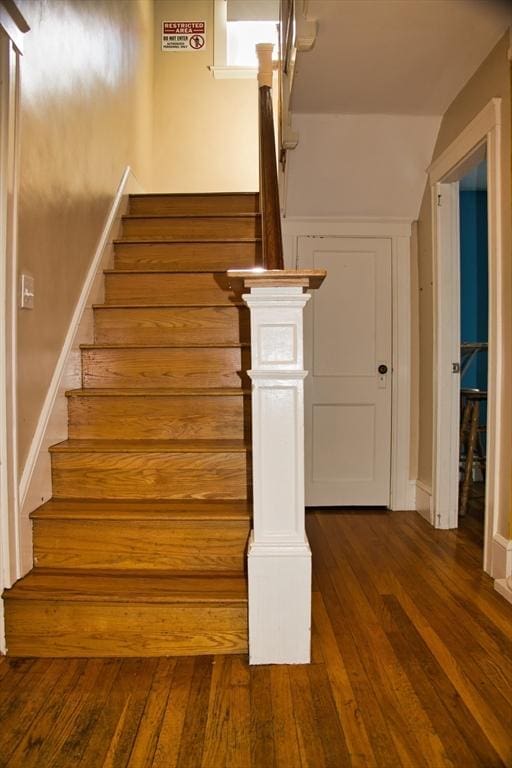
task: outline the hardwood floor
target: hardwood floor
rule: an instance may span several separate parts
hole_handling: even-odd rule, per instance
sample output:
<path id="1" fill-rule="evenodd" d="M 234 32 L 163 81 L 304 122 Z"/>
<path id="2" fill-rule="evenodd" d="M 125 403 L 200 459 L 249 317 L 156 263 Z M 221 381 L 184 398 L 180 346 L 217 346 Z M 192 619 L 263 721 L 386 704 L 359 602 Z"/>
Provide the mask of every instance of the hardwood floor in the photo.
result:
<path id="1" fill-rule="evenodd" d="M 320 511 L 308 514 L 308 531 L 314 555 L 313 662 L 310 666 L 248 667 L 245 655 L 135 659 L 0 659 L 0 766 L 50 768 L 97 768 L 101 766 L 204 768 L 384 767 L 458 768 L 512 766 L 512 607 L 493 591 L 492 582 L 480 569 L 481 552 L 473 524 L 454 532 L 433 531 L 416 513 L 394 513 L 368 510 L 353 512 Z"/>

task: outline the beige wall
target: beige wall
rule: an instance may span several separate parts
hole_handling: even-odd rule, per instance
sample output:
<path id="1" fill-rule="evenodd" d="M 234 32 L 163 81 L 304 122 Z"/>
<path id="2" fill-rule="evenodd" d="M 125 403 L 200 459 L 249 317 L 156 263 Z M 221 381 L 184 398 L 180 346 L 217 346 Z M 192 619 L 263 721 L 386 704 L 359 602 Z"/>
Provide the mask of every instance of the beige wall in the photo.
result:
<path id="1" fill-rule="evenodd" d="M 47 390 L 72 314 L 114 194 L 126 165 L 131 164 L 142 185 L 148 185 L 151 129 L 152 0 L 19 0 L 19 6 L 32 30 L 26 35 L 22 69 L 20 187 L 19 210 L 19 271 L 27 271 L 35 277 L 35 310 L 20 310 L 18 351 L 19 465 L 23 467 Z"/>
<path id="2" fill-rule="evenodd" d="M 511 101 L 510 68 L 507 56 L 509 37 L 507 33 L 500 41 L 450 106 L 442 120 L 433 156 L 437 158 L 486 104 L 494 97 L 502 97 L 502 153 L 501 162 L 502 184 L 502 231 L 505 269 L 502 299 L 505 313 L 504 332 L 504 383 L 506 392 L 512 392 L 512 359 L 511 306 L 512 302 L 511 247 L 512 216 L 511 211 Z M 419 305 L 420 335 L 420 390 L 418 478 L 429 486 L 432 480 L 433 340 L 432 240 L 429 189 L 426 188 L 420 212 L 418 231 Z M 506 536 L 508 532 L 508 518 L 510 507 L 510 482 L 512 417 L 510 410 L 505 415 L 506 425 L 503 430 L 504 442 L 502 446 L 504 462 L 500 469 L 503 482 L 497 502 L 501 513 L 499 529 Z"/>
<path id="3" fill-rule="evenodd" d="M 213 0 L 155 0 L 154 91 L 154 150 L 153 181 L 155 191 L 253 191 L 258 189 L 257 121 L 257 80 L 215 79 L 208 68 L 213 62 Z M 203 52 L 162 52 L 160 43 L 161 23 L 165 20 L 205 20 L 207 25 L 207 43 Z"/>

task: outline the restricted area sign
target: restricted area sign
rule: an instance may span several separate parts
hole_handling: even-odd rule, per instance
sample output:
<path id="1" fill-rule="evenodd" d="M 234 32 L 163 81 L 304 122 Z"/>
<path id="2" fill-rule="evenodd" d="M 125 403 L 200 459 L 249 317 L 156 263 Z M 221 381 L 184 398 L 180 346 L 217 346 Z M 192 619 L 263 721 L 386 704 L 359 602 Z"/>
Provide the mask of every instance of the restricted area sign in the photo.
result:
<path id="1" fill-rule="evenodd" d="M 199 51 L 204 50 L 206 42 L 206 21 L 162 21 L 162 51 Z"/>

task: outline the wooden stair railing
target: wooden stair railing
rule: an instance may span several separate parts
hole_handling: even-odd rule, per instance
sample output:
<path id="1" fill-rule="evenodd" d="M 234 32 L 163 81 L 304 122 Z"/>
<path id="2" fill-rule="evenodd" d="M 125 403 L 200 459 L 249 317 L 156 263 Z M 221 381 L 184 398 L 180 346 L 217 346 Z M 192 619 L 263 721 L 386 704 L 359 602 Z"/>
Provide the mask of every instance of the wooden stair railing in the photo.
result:
<path id="1" fill-rule="evenodd" d="M 259 86 L 259 138 L 260 160 L 260 208 L 262 227 L 262 255 L 264 269 L 284 269 L 279 196 L 272 98 L 272 80 L 273 74 L 272 57 L 273 45 L 264 43 L 256 46 L 259 62 L 258 82 Z"/>
<path id="2" fill-rule="evenodd" d="M 325 276 L 325 270 L 289 270 L 284 268 L 271 89 L 272 85 L 272 45 L 261 44 L 256 47 L 260 63 L 259 82 L 260 154 L 260 197 L 263 267 L 255 270 L 228 270 L 230 280 L 242 280 L 246 292 L 242 297 L 250 309 L 251 327 L 251 369 L 248 374 L 252 382 L 252 444 L 253 524 L 248 547 L 249 631 L 249 655 L 251 664 L 289 663 L 308 663 L 310 659 L 311 617 L 311 554 L 305 531 L 304 484 L 304 379 L 307 374 L 303 366 L 303 310 L 310 298 L 305 290 L 319 287 Z"/>

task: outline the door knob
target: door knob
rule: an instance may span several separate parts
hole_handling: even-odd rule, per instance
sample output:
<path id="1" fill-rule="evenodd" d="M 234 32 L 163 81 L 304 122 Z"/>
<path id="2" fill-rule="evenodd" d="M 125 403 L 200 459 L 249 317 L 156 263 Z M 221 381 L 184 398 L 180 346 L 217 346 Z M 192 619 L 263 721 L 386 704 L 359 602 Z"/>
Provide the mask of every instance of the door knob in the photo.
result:
<path id="1" fill-rule="evenodd" d="M 378 370 L 379 374 L 383 375 L 387 373 L 388 372 L 388 368 L 387 365 L 383 364 L 381 364 L 380 366 L 379 364 Z"/>

